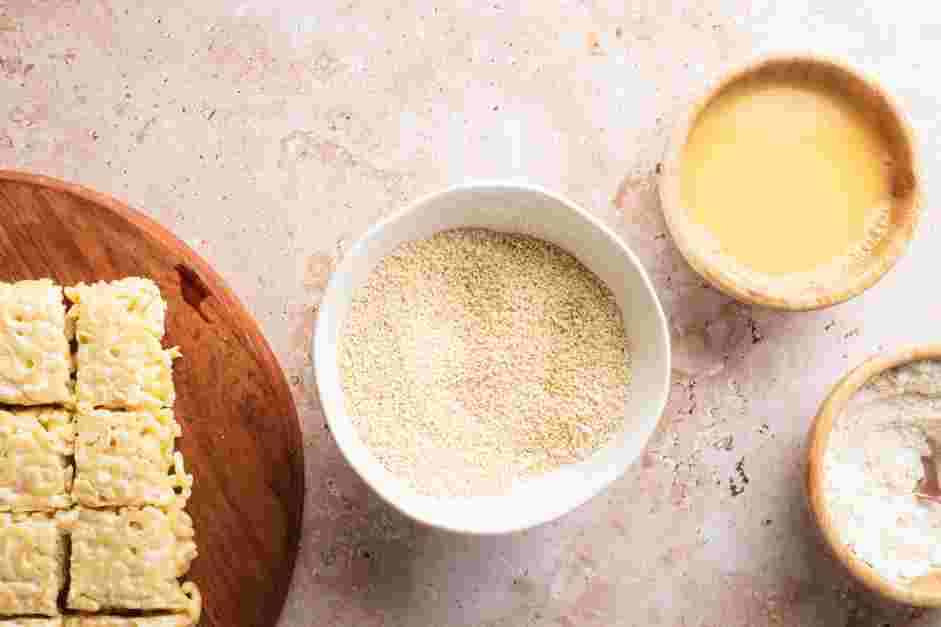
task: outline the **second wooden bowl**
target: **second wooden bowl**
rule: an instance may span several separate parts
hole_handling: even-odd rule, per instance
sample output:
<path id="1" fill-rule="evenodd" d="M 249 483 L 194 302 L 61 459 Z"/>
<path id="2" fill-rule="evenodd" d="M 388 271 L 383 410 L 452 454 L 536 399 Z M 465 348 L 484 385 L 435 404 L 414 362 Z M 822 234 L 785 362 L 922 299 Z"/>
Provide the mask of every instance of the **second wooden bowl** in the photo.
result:
<path id="1" fill-rule="evenodd" d="M 688 263 L 714 287 L 742 302 L 784 310 L 809 310 L 822 308 L 848 300 L 874 285 L 898 260 L 908 245 L 917 224 L 921 184 L 913 135 L 900 109 L 883 89 L 843 63 L 830 59 L 807 55 L 763 57 L 721 78 L 692 108 L 673 133 L 663 165 L 659 186 L 664 215 L 673 239 Z M 893 162 L 891 213 L 886 231 L 870 253 L 838 276 L 813 276 L 793 281 L 786 281 L 755 275 L 714 250 L 715 245 L 702 236 L 702 229 L 692 221 L 681 192 L 681 176 L 685 146 L 701 114 L 730 86 L 758 77 L 801 78 L 824 82 L 859 104 L 870 114 L 883 134 Z M 756 162 L 761 163 L 764 155 L 755 155 Z M 801 247 L 801 242 L 794 242 L 795 248 Z"/>
<path id="2" fill-rule="evenodd" d="M 941 359 L 941 344 L 906 348 L 894 353 L 872 357 L 851 371 L 837 383 L 820 408 L 809 431 L 806 485 L 810 508 L 814 519 L 832 553 L 846 568 L 854 578 L 873 591 L 895 601 L 922 607 L 941 607 L 941 569 L 915 579 L 904 585 L 886 579 L 854 554 L 839 535 L 825 500 L 824 456 L 835 419 L 843 412 L 851 398 L 871 379 L 888 370 L 917 361 Z"/>

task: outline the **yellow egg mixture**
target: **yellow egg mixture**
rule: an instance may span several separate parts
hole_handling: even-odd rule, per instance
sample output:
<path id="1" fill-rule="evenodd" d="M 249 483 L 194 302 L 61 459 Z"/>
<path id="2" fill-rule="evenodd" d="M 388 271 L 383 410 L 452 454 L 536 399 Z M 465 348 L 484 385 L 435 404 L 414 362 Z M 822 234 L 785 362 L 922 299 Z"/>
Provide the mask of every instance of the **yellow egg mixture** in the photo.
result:
<path id="1" fill-rule="evenodd" d="M 891 208 L 891 180 L 892 166 L 886 141 L 875 124 L 855 103 L 835 88 L 811 79 L 758 76 L 736 83 L 722 91 L 701 113 L 685 146 L 681 169 L 681 194 L 692 219 L 715 237 L 722 252 L 750 270 L 767 275 L 782 275 L 809 271 L 868 248 L 880 237 Z"/>

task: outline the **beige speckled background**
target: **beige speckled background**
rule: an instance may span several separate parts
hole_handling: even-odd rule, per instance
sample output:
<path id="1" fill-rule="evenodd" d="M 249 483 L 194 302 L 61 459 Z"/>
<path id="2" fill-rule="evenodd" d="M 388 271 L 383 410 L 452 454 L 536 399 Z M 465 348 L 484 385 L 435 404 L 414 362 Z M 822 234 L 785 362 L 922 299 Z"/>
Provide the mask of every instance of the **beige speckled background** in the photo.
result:
<path id="1" fill-rule="evenodd" d="M 44 1 L 0 0 L 0 164 L 63 177 L 116 195 L 154 216 L 211 261 L 255 313 L 285 367 L 301 411 L 308 467 L 305 534 L 292 591 L 281 622 L 284 626 L 400 627 L 476 625 L 549 627 L 802 625 L 847 626 L 907 625 L 920 613 L 880 603 L 851 583 L 824 555 L 803 505 L 801 483 L 802 438 L 818 402 L 837 375 L 876 349 L 938 338 L 941 300 L 933 284 L 941 258 L 932 194 L 939 169 L 938 126 L 941 92 L 934 61 L 941 57 L 941 17 L 932 3 L 690 2 L 384 2 Z M 461 538 L 415 526 L 377 500 L 345 465 L 322 423 L 306 354 L 316 305 L 337 255 L 373 222 L 423 193 L 475 177 L 521 178 L 559 190 L 594 211 L 639 253 L 669 311 L 676 351 L 674 386 L 667 414 L 642 459 L 607 492 L 556 523 L 508 538 Z M 909 254 L 881 284 L 854 302 L 816 314 L 778 314 L 738 305 L 703 286 L 683 263 L 664 232 L 653 175 L 671 123 L 709 76 L 756 53 L 779 48 L 838 54 L 879 76 L 909 112 L 922 145 L 928 194 L 925 221 Z M 929 613 L 918 624 L 941 624 Z"/>

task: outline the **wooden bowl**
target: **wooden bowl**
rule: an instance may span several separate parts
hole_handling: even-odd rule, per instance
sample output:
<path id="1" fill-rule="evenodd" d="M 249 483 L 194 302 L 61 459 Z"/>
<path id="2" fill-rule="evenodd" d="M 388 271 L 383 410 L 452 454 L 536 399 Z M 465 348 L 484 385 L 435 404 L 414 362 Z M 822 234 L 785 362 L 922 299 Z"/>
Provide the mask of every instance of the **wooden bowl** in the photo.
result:
<path id="1" fill-rule="evenodd" d="M 847 300 L 858 295 L 876 283 L 899 259 L 911 239 L 918 220 L 921 191 L 919 168 L 913 134 L 901 111 L 890 96 L 874 82 L 838 61 L 814 56 L 770 56 L 761 58 L 720 78 L 694 106 L 672 134 L 661 172 L 659 190 L 666 222 L 676 244 L 690 265 L 712 285 L 737 300 L 771 308 L 800 311 L 824 308 Z M 693 224 L 681 195 L 681 174 L 684 149 L 700 114 L 727 88 L 736 83 L 757 76 L 775 76 L 822 80 L 855 101 L 873 116 L 893 156 L 892 189 L 893 202 L 886 233 L 870 253 L 837 275 L 792 277 L 795 280 L 767 277 L 744 271 L 743 267 L 716 253 L 715 246 L 704 237 L 702 228 Z"/>
<path id="2" fill-rule="evenodd" d="M 175 443 L 196 483 L 186 509 L 193 518 L 199 554 L 186 578 L 196 583 L 203 594 L 203 613 L 198 627 L 275 627 L 286 599 L 301 539 L 305 486 L 303 441 L 294 400 L 286 378 L 255 319 L 210 265 L 163 227 L 120 201 L 90 189 L 45 176 L 0 169 L 0 282 L 50 278 L 63 286 L 138 275 L 155 280 L 168 304 L 166 346 L 179 346 L 184 356 L 173 365 L 177 396 L 174 411 L 184 433 Z"/>
<path id="3" fill-rule="evenodd" d="M 871 379 L 887 370 L 916 361 L 941 359 L 941 343 L 906 348 L 892 354 L 883 354 L 870 358 L 845 375 L 834 387 L 822 404 L 811 426 L 808 436 L 806 487 L 809 504 L 813 517 L 831 552 L 849 571 L 852 576 L 868 588 L 885 597 L 900 602 L 921 607 L 941 607 L 941 569 L 915 579 L 907 585 L 902 585 L 884 578 L 865 562 L 856 557 L 843 542 L 832 520 L 824 495 L 824 456 L 835 418 L 841 414 L 854 394 Z"/>

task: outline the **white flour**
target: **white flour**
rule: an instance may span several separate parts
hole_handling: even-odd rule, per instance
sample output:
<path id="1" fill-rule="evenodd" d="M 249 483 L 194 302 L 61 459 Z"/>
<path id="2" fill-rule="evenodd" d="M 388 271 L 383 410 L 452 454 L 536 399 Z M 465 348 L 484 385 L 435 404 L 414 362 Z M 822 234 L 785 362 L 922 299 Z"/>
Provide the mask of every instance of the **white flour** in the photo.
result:
<path id="1" fill-rule="evenodd" d="M 930 456 L 931 450 L 926 435 L 916 423 L 917 419 L 941 418 L 941 361 L 920 361 L 892 370 L 870 380 L 850 401 L 844 413 L 836 418 L 824 457 L 824 495 L 836 529 L 848 547 L 884 577 L 899 583 L 918 577 L 941 565 L 941 505 L 915 497 L 915 487 L 925 476 L 922 458 Z"/>

